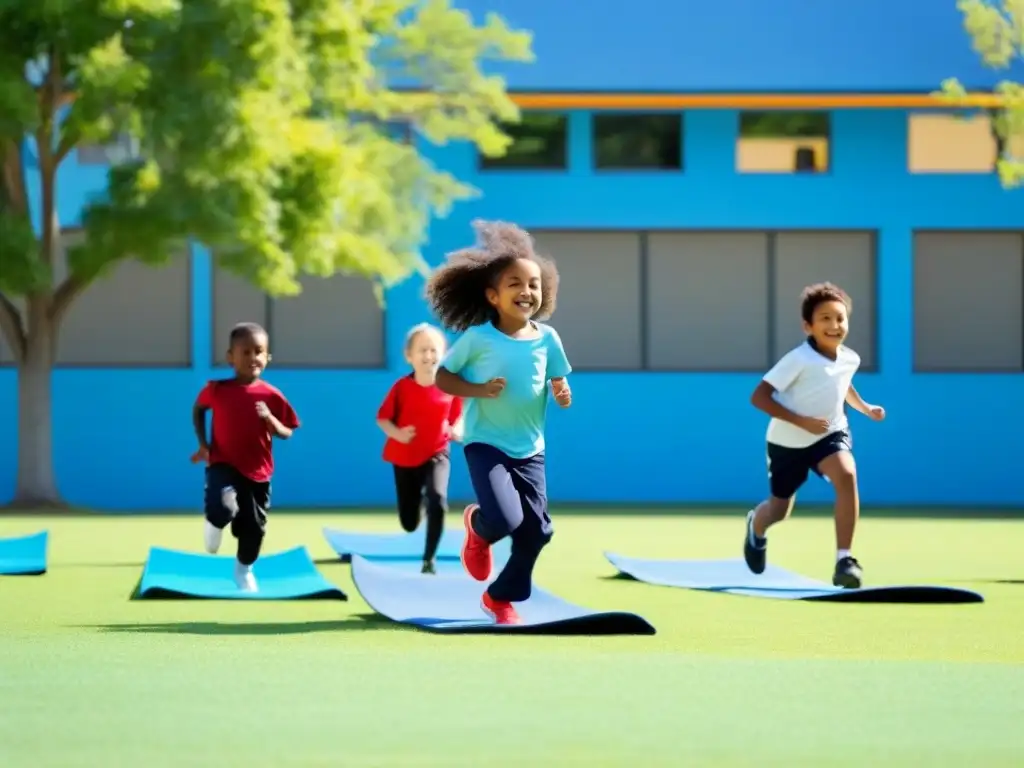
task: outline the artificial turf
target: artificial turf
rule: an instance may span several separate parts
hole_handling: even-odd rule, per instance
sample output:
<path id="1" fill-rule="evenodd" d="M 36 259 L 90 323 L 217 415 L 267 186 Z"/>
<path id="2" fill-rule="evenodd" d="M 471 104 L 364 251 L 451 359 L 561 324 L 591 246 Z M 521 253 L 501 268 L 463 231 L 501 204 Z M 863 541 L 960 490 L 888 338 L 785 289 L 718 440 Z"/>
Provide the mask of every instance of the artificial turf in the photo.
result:
<path id="1" fill-rule="evenodd" d="M 1024 763 L 1024 565 L 1024 519 L 918 519 L 865 513 L 856 548 L 870 583 L 931 583 L 964 586 L 984 593 L 982 605 L 851 605 L 776 601 L 662 588 L 617 579 L 602 550 L 644 557 L 735 557 L 740 552 L 743 514 L 556 515 L 556 536 L 538 564 L 537 582 L 566 599 L 589 607 L 630 610 L 645 616 L 659 631 L 652 637 L 578 637 L 442 636 L 397 626 L 372 615 L 320 534 L 322 526 L 395 531 L 392 515 L 273 513 L 265 550 L 307 545 L 325 576 L 350 594 L 350 602 L 130 601 L 150 545 L 199 551 L 202 519 L 195 516 L 0 516 L 0 536 L 50 530 L 49 573 L 36 577 L 0 577 L 0 766 L 416 766 L 630 766 L 1018 766 Z M 796 517 L 771 533 L 770 559 L 790 569 L 828 581 L 832 565 L 832 522 L 826 517 Z"/>

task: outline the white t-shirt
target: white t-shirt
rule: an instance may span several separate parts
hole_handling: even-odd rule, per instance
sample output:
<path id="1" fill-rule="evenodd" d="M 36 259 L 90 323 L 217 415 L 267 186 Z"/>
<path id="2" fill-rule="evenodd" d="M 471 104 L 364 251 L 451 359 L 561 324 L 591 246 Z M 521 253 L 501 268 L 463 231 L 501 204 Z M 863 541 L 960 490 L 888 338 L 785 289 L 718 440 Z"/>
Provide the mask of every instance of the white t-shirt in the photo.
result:
<path id="1" fill-rule="evenodd" d="M 786 354 L 764 375 L 763 380 L 776 388 L 775 400 L 793 412 L 802 416 L 829 419 L 829 428 L 826 434 L 816 435 L 782 420 L 772 418 L 767 429 L 767 441 L 780 446 L 798 448 L 806 447 L 822 439 L 827 435 L 848 428 L 844 404 L 854 375 L 860 366 L 861 358 L 856 352 L 844 346 L 838 347 L 836 360 L 828 359 L 805 342 Z"/>

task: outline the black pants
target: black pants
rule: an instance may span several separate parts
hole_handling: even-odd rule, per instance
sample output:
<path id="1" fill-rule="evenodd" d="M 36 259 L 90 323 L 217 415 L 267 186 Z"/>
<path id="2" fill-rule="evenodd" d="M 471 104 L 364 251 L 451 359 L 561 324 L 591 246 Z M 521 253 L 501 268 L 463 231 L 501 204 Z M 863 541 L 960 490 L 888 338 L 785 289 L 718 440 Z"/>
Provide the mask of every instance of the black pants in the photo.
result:
<path id="1" fill-rule="evenodd" d="M 450 455 L 444 450 L 421 465 L 414 467 L 394 466 L 394 473 L 399 519 L 404 530 L 411 533 L 419 526 L 421 518 L 421 507 L 426 501 L 426 538 L 423 560 L 428 561 L 434 559 L 444 527 L 444 518 L 447 512 L 447 491 L 450 475 Z"/>
<path id="2" fill-rule="evenodd" d="M 237 540 L 237 560 L 244 565 L 250 565 L 256 561 L 260 553 L 267 523 L 267 511 L 270 506 L 270 482 L 261 483 L 252 481 L 227 464 L 213 464 L 206 469 L 205 510 L 206 520 L 221 530 L 230 524 L 231 533 Z M 225 504 L 232 491 L 234 496 L 237 512 Z"/>
<path id="3" fill-rule="evenodd" d="M 545 458 L 543 453 L 523 459 L 513 459 L 495 447 L 480 443 L 470 443 L 464 449 L 472 484 L 480 507 L 473 519 L 473 530 L 488 542 L 493 543 L 507 536 L 511 537 L 511 553 L 506 565 L 488 588 L 488 592 L 495 601 L 521 602 L 529 598 L 532 591 L 532 576 L 539 554 L 552 538 L 553 529 L 547 505 Z"/>

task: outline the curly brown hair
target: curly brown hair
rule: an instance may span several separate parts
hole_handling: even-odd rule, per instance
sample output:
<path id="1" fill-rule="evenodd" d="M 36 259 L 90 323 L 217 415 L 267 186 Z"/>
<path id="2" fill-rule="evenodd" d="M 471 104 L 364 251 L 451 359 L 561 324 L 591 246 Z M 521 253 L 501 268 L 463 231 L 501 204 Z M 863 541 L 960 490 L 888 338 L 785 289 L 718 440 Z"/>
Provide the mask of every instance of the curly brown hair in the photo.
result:
<path id="1" fill-rule="evenodd" d="M 426 285 L 425 294 L 428 303 L 442 325 L 451 331 L 460 332 L 495 319 L 495 311 L 486 298 L 486 289 L 495 286 L 504 269 L 519 259 L 528 259 L 538 264 L 541 272 L 541 304 L 532 319 L 543 320 L 549 318 L 555 310 L 559 277 L 554 262 L 536 253 L 532 237 L 526 231 L 514 224 L 498 221 L 473 220 L 472 224 L 477 236 L 477 245 L 448 254 L 446 261 L 433 272 Z"/>
<path id="2" fill-rule="evenodd" d="M 838 301 L 845 305 L 848 313 L 852 312 L 852 301 L 846 292 L 831 282 L 823 282 L 808 286 L 801 292 L 801 315 L 804 322 L 811 324 L 815 310 L 820 304 L 831 301 Z"/>

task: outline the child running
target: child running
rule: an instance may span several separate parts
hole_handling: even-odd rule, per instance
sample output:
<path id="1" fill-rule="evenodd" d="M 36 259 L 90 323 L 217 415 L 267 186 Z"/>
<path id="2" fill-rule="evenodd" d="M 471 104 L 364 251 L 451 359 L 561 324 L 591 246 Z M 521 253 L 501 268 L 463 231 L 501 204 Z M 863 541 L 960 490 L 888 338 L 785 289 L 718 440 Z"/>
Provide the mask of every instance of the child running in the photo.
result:
<path id="1" fill-rule="evenodd" d="M 568 408 L 572 397 L 566 377 L 572 371 L 556 330 L 535 320 L 548 318 L 555 309 L 558 275 L 554 264 L 536 254 L 531 236 L 517 226 L 508 223 L 475 221 L 480 245 L 453 253 L 428 281 L 426 295 L 445 328 L 465 332 L 446 354 L 437 373 L 437 387 L 455 397 L 466 398 L 464 452 L 477 502 L 464 510 L 465 539 L 461 554 L 465 570 L 477 581 L 487 581 L 493 570 L 492 544 L 508 536 L 512 541 L 510 559 L 482 596 L 482 608 L 497 624 L 515 624 L 521 621 L 512 603 L 528 600 L 532 590 L 532 574 L 540 552 L 552 537 L 553 529 L 547 505 L 544 432 L 550 385 L 556 403 Z"/>
<path id="2" fill-rule="evenodd" d="M 771 417 L 767 432 L 767 453 L 770 496 L 747 514 L 744 559 L 752 572 L 760 574 L 766 569 L 767 528 L 788 518 L 794 504 L 796 492 L 807 480 L 810 470 L 827 479 L 835 489 L 835 524 L 837 552 L 832 584 L 846 588 L 860 588 L 863 577 L 862 567 L 850 552 L 859 515 L 859 492 L 845 403 L 878 422 L 885 418 L 884 408 L 864 402 L 851 382 L 862 361 L 857 353 L 842 344 L 849 331 L 850 298 L 839 287 L 827 282 L 805 287 L 801 297 L 801 312 L 806 341 L 783 356 L 756 387 L 750 402 Z"/>
<path id="3" fill-rule="evenodd" d="M 445 337 L 439 329 L 425 323 L 413 327 L 406 336 L 405 357 L 413 370 L 392 386 L 377 412 L 377 424 L 387 437 L 383 452 L 383 459 L 393 465 L 399 520 L 404 530 L 411 533 L 420 525 L 421 507 L 425 495 L 427 524 L 422 573 L 435 574 L 435 556 L 444 526 L 444 518 L 447 512 L 447 490 L 450 474 L 450 439 L 460 439 L 461 400 L 440 390 L 435 383 L 438 365 L 446 345 Z"/>
<path id="4" fill-rule="evenodd" d="M 230 333 L 227 361 L 234 370 L 234 377 L 209 381 L 198 395 L 193 408 L 193 420 L 199 448 L 192 458 L 193 463 L 207 461 L 205 491 L 205 548 L 211 555 L 219 551 L 224 528 L 230 523 L 232 534 L 237 540 L 236 582 L 241 590 L 251 592 L 258 588 L 251 569 L 259 555 L 264 537 L 270 500 L 270 483 L 274 468 L 272 437 L 288 439 L 299 426 L 299 419 L 285 396 L 276 388 L 260 379 L 270 359 L 267 332 L 256 323 L 240 323 Z M 206 411 L 212 411 L 210 436 L 207 440 Z"/>

